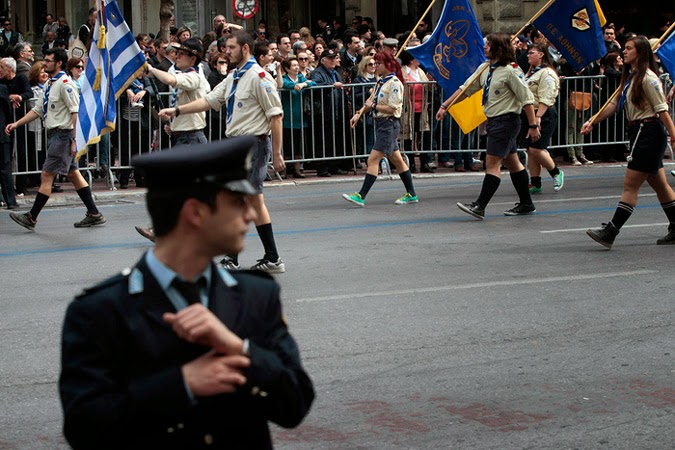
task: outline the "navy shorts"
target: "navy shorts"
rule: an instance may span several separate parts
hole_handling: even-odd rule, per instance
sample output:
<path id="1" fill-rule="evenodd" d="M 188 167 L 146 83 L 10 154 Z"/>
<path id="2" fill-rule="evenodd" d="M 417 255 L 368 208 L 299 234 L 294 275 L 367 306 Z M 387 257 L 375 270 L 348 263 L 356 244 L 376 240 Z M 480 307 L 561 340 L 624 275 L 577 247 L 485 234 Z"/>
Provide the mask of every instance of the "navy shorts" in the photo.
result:
<path id="1" fill-rule="evenodd" d="M 629 126 L 628 133 L 630 144 L 629 148 L 633 149 L 632 154 L 632 159 L 627 166 L 630 169 L 651 174 L 655 174 L 664 166 L 662 161 L 667 144 L 667 139 L 665 129 L 661 122 L 658 122 L 649 122 L 638 125 Z M 638 131 L 642 128 L 638 137 Z"/>
<path id="2" fill-rule="evenodd" d="M 252 169 L 249 177 L 249 181 L 258 194 L 263 194 L 263 183 L 267 176 L 268 170 L 268 164 L 270 160 L 272 152 L 272 148 L 271 139 L 267 136 L 257 138 L 252 157 Z"/>
<path id="3" fill-rule="evenodd" d="M 373 145 L 373 150 L 382 152 L 387 156 L 392 155 L 394 151 L 399 150 L 398 142 L 398 138 L 400 130 L 400 119 L 390 119 L 375 119 L 376 127 L 376 132 L 375 141 Z"/>
<path id="4" fill-rule="evenodd" d="M 516 142 L 520 130 L 521 122 L 520 115 L 513 113 L 506 114 L 490 118 L 488 118 L 486 126 L 487 136 L 487 145 L 486 154 L 505 158 L 511 153 L 517 152 L 517 147 Z"/>
<path id="5" fill-rule="evenodd" d="M 46 172 L 55 174 L 66 175 L 77 168 L 74 162 L 74 158 L 71 154 L 71 139 L 73 136 L 73 130 L 48 130 L 48 146 L 45 161 L 43 165 L 42 170 Z"/>
<path id="6" fill-rule="evenodd" d="M 522 147 L 542 150 L 546 150 L 551 143 L 552 138 L 557 122 L 558 116 L 556 108 L 551 106 L 541 118 L 541 127 L 540 131 L 541 135 L 540 139 L 532 143 L 528 137 L 527 139 L 527 133 L 529 129 L 529 124 L 527 120 L 527 116 L 523 113 L 521 116 L 521 127 L 519 139 L 521 143 Z"/>

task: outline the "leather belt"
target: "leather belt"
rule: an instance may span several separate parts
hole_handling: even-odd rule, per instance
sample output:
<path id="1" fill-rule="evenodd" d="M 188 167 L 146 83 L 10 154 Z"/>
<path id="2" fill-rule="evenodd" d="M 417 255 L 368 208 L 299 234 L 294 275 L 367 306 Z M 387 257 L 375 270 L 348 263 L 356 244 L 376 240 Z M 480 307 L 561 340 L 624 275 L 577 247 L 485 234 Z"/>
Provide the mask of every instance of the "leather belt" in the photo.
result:
<path id="1" fill-rule="evenodd" d="M 636 126 L 644 123 L 657 122 L 659 121 L 659 118 L 655 117 L 650 117 L 652 118 L 648 118 L 639 120 L 629 121 L 628 124 L 630 126 Z"/>

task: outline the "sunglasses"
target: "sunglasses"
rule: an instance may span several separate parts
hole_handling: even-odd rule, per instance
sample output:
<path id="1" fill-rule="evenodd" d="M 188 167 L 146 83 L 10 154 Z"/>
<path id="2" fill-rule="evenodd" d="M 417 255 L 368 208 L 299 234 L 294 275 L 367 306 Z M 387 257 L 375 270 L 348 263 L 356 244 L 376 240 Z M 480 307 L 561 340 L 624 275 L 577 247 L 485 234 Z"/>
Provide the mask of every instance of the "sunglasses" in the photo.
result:
<path id="1" fill-rule="evenodd" d="M 82 70 L 84 70 L 84 66 L 80 65 L 76 65 L 78 66 L 75 66 L 75 68 Z"/>
<path id="2" fill-rule="evenodd" d="M 369 66 L 374 66 L 378 65 L 374 62 L 370 62 L 366 64 Z"/>
<path id="3" fill-rule="evenodd" d="M 306 61 L 310 58 L 305 57 L 307 58 L 296 58 L 300 61 Z"/>
<path id="4" fill-rule="evenodd" d="M 217 63 L 218 64 L 227 64 L 227 61 L 222 60 L 218 60 Z"/>

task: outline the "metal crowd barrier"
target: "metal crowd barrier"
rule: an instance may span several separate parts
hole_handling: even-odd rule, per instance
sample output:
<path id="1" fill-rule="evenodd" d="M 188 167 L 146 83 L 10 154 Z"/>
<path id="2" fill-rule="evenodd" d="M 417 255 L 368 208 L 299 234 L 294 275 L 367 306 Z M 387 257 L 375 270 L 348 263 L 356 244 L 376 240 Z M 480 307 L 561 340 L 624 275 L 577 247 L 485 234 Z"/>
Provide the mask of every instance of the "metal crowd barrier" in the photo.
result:
<path id="1" fill-rule="evenodd" d="M 367 113 L 353 130 L 349 126 L 349 120 L 367 99 L 374 84 L 350 84 L 339 90 L 329 86 L 317 86 L 297 91 L 280 90 L 285 118 L 283 149 L 286 164 L 303 163 L 307 166 L 329 163 L 348 169 L 353 168 L 357 161 L 365 161 L 372 147 L 376 131 L 371 115 Z M 408 157 L 437 154 L 440 162 L 461 158 L 463 154 L 484 151 L 484 141 L 481 137 L 481 126 L 465 136 L 448 113 L 443 122 L 436 122 L 435 115 L 441 102 L 449 96 L 434 82 L 406 83 L 405 88 L 400 143 L 400 147 Z M 557 105 L 558 123 L 550 148 L 552 152 L 569 150 L 575 147 L 626 145 L 624 115 L 616 115 L 595 127 L 589 136 L 580 136 L 581 125 L 600 109 L 606 100 L 614 91 L 618 82 L 603 76 L 563 77 Z M 90 180 L 97 175 L 107 178 L 109 188 L 114 189 L 113 176 L 132 170 L 129 163 L 133 155 L 171 148 L 171 140 L 157 116 L 156 97 L 145 96 L 145 106 L 132 111 L 118 100 L 117 129 L 98 144 L 90 146 L 88 154 L 80 160 L 80 168 Z M 14 175 L 35 175 L 40 173 L 47 140 L 45 131 L 37 121 L 15 131 L 14 146 Z M 222 139 L 225 135 L 225 108 L 218 111 L 208 111 L 206 133 L 208 140 Z M 578 92 L 582 102 L 585 95 L 589 104 L 575 108 L 569 97 Z M 662 79 L 666 93 L 672 84 L 666 74 Z M 415 121 L 415 103 L 421 104 L 424 109 L 416 114 L 421 120 Z M 169 105 L 169 93 L 159 94 L 163 104 Z M 24 111 L 15 109 L 15 119 Z"/>

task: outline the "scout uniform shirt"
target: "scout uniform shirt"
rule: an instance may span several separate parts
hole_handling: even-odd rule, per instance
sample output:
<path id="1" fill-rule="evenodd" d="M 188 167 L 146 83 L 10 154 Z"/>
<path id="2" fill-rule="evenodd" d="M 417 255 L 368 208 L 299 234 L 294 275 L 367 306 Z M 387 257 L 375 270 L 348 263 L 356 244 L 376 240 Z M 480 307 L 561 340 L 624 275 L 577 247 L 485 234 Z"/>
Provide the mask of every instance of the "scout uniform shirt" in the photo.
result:
<path id="1" fill-rule="evenodd" d="M 79 108 L 80 94 L 78 89 L 73 80 L 68 75 L 64 75 L 52 83 L 49 94 L 48 101 L 46 119 L 43 113 L 43 100 L 46 89 L 41 90 L 38 98 L 32 110 L 37 113 L 40 118 L 45 119 L 45 127 L 49 130 L 56 129 L 73 130 L 73 113 L 78 113 Z"/>
<path id="2" fill-rule="evenodd" d="M 230 121 L 227 125 L 226 132 L 227 137 L 246 135 L 254 135 L 259 136 L 268 135 L 270 131 L 270 118 L 284 114 L 274 78 L 258 64 L 254 64 L 242 76 L 237 85 L 235 93 L 233 113 Z M 227 103 L 229 94 L 232 87 L 234 70 L 205 97 L 212 109 L 218 110 Z"/>
<path id="3" fill-rule="evenodd" d="M 530 77 L 526 78 L 526 82 L 534 98 L 534 105 L 536 111 L 540 103 L 545 105 L 550 108 L 555 105 L 559 91 L 559 78 L 553 69 L 549 67 L 544 67 L 530 75 Z"/>
<path id="4" fill-rule="evenodd" d="M 496 67 L 493 71 L 487 102 L 483 106 L 485 115 L 490 118 L 510 113 L 520 114 L 525 105 L 534 104 L 534 97 L 525 83 L 523 72 L 515 62 L 504 66 Z M 465 95 L 469 97 L 485 86 L 489 72 L 489 62 L 485 62 L 477 68 L 476 72 L 483 70 L 479 79 L 473 82 L 465 91 Z M 464 85 L 459 87 L 463 89 Z"/>
<path id="5" fill-rule="evenodd" d="M 647 102 L 642 109 L 638 109 L 631 101 L 632 81 L 628 90 L 624 104 L 627 120 L 632 121 L 656 117 L 660 112 L 668 111 L 668 107 L 661 82 L 655 73 L 648 69 L 645 74 L 642 84 Z M 617 107 L 620 96 L 616 95 L 611 102 Z"/>
<path id="6" fill-rule="evenodd" d="M 402 113 L 403 101 L 403 85 L 396 75 L 394 76 L 382 85 L 379 91 L 377 100 L 375 99 L 378 104 L 386 105 L 395 109 L 395 114 L 387 114 L 377 111 L 373 111 L 374 118 L 379 118 L 377 119 L 391 117 L 400 118 Z"/>
<path id="7" fill-rule="evenodd" d="M 179 107 L 206 96 L 210 89 L 208 82 L 204 77 L 201 68 L 187 72 L 178 72 L 174 73 L 176 80 L 176 85 L 173 89 L 177 90 L 176 105 Z M 206 126 L 206 112 L 199 112 L 194 114 L 186 114 L 175 117 L 171 123 L 171 131 L 202 131 Z"/>

